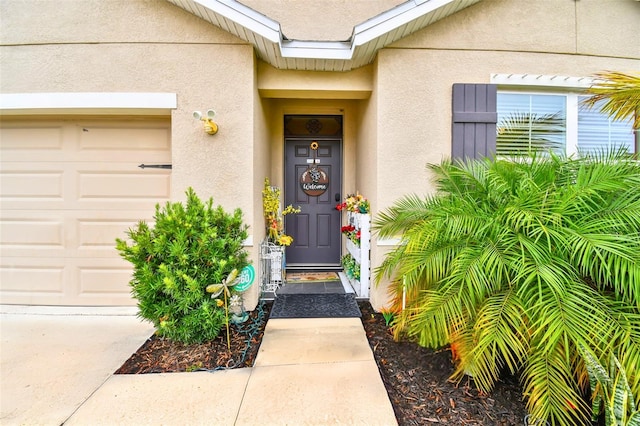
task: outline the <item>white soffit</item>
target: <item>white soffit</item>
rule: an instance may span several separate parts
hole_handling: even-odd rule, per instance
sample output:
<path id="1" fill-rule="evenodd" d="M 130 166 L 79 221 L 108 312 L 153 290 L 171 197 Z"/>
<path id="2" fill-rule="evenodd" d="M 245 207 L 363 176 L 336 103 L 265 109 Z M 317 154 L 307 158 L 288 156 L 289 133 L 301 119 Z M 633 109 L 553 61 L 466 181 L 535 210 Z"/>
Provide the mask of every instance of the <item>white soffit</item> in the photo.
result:
<path id="1" fill-rule="evenodd" d="M 171 3 L 252 44 L 256 50 L 259 58 L 279 69 L 325 71 L 347 71 L 372 63 L 378 50 L 419 30 L 437 21 L 453 14 L 482 0 L 411 0 L 355 26 L 351 38 L 346 41 L 308 41 L 288 40 L 282 32 L 280 24 L 264 15 L 234 0 L 166 0 Z"/>

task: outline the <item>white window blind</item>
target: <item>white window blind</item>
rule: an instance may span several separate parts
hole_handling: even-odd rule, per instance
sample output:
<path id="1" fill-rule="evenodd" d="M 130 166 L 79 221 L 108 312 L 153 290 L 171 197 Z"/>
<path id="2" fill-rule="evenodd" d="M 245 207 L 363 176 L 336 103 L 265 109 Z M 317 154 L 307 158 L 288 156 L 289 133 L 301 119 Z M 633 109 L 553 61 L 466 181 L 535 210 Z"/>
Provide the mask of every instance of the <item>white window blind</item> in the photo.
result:
<path id="1" fill-rule="evenodd" d="M 606 150 L 611 150 L 626 149 L 629 153 L 633 153 L 634 149 L 634 135 L 632 129 L 631 119 L 623 121 L 614 121 L 600 111 L 597 104 L 594 108 L 588 108 L 580 106 L 578 114 L 578 138 L 577 143 L 578 151 L 582 153 L 597 153 Z M 581 103 L 585 96 L 579 97 Z"/>
<path id="2" fill-rule="evenodd" d="M 572 93 L 560 94 L 503 92 L 497 94 L 497 111 L 498 115 L 496 149 L 496 153 L 501 156 L 518 156 L 536 152 L 552 151 L 569 155 L 577 153 L 594 153 L 623 148 L 630 153 L 634 153 L 634 136 L 631 120 L 621 121 L 613 121 L 605 114 L 601 113 L 598 107 L 586 108 L 580 101 L 585 97 Z"/>
<path id="3" fill-rule="evenodd" d="M 498 115 L 496 151 L 498 155 L 507 156 L 526 155 L 535 152 L 543 152 L 551 150 L 560 153 L 566 151 L 566 98 L 561 95 L 543 95 L 531 94 L 499 93 L 497 99 L 497 109 Z"/>

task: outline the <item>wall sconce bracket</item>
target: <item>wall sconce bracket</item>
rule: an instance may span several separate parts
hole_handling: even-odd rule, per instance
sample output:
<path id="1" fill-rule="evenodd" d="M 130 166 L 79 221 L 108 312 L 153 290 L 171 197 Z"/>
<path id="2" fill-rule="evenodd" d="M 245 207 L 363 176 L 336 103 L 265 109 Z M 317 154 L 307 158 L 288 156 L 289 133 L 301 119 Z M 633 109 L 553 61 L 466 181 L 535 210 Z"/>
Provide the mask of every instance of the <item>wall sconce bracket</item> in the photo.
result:
<path id="1" fill-rule="evenodd" d="M 217 124 L 213 120 L 216 113 L 213 109 L 208 109 L 205 116 L 199 111 L 193 111 L 193 117 L 198 120 L 202 121 L 204 124 L 204 130 L 207 134 L 211 135 L 215 135 L 219 129 Z"/>

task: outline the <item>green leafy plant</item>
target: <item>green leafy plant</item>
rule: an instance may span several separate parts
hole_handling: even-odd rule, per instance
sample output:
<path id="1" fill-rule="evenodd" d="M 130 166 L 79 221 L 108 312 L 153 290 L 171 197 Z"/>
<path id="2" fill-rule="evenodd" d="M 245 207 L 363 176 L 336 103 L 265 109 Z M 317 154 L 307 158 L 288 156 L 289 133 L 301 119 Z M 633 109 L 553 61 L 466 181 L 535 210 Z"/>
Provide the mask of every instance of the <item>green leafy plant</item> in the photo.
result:
<path id="1" fill-rule="evenodd" d="M 428 167 L 435 175 L 438 193 L 428 197 L 408 196 L 377 216 L 373 226 L 381 237 L 401 237 L 401 243 L 387 255 L 376 271 L 376 281 L 389 276 L 398 306 L 406 282 L 406 308 L 396 317 L 394 330 L 416 339 L 423 346 L 438 348 L 450 345 L 457 358 L 456 379 L 468 373 L 480 389 L 489 392 L 503 370 L 520 375 L 532 422 L 547 421 L 556 425 L 576 425 L 588 421 L 589 406 L 582 396 L 588 383 L 585 360 L 578 348 L 581 344 L 603 360 L 615 351 L 628 376 L 630 389 L 636 397 L 640 394 L 640 186 L 640 165 L 618 152 L 567 160 L 554 154 L 536 156 L 519 161 L 485 160 L 454 164 L 448 161 Z"/>
<path id="2" fill-rule="evenodd" d="M 347 254 L 342 257 L 342 262 L 343 268 L 348 277 L 356 280 L 360 280 L 360 269 L 359 265 L 351 254 Z"/>
<path id="3" fill-rule="evenodd" d="M 243 247 L 243 242 L 247 237 L 247 228 L 242 219 L 242 212 L 237 208 L 233 214 L 226 213 L 220 206 L 214 208 L 212 198 L 204 204 L 190 187 L 186 192 L 186 204 L 167 202 L 165 206 L 156 205 L 153 227 L 143 221 L 127 232 L 128 239 L 116 239 L 116 247 L 122 257 L 133 265 L 133 277 L 130 283 L 133 295 L 137 300 L 140 317 L 152 322 L 160 336 L 187 343 L 208 341 L 217 337 L 223 324 L 227 322 L 225 305 L 220 306 L 206 291 L 207 286 L 221 282 L 233 270 L 239 270 L 247 265 L 247 254 Z"/>
<path id="4" fill-rule="evenodd" d="M 589 375 L 593 404 L 592 403 L 593 421 L 597 419 L 603 413 L 606 426 L 640 426 L 640 407 L 636 402 L 634 395 L 629 385 L 626 372 L 618 359 L 614 354 L 610 355 L 609 369 L 604 368 L 594 355 L 583 347 L 579 347 L 584 358 Z"/>
<path id="5" fill-rule="evenodd" d="M 203 368 L 203 364 L 202 362 L 198 362 L 196 363 L 191 365 L 186 368 L 186 372 L 192 372 L 197 371 Z"/>
<path id="6" fill-rule="evenodd" d="M 385 308 L 386 309 L 381 309 L 380 312 L 382 315 L 385 321 L 385 326 L 390 327 L 395 317 L 396 313 L 395 311 L 391 309 Z"/>

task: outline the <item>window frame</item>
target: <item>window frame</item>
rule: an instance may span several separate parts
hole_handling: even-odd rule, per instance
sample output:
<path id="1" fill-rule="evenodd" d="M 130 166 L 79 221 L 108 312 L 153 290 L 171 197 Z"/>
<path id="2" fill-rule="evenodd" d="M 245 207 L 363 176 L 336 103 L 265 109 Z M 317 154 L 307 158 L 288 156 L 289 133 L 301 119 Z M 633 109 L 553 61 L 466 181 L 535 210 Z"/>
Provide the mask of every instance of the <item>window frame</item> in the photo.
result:
<path id="1" fill-rule="evenodd" d="M 582 92 L 572 91 L 569 89 L 562 91 L 560 87 L 549 88 L 551 90 L 544 90 L 540 88 L 529 88 L 525 87 L 516 89 L 512 87 L 505 89 L 504 86 L 498 86 L 497 94 L 543 95 L 554 96 L 563 96 L 565 99 L 565 123 L 566 127 L 565 142 L 565 155 L 569 157 L 578 155 L 578 123 L 580 107 L 580 98 L 586 95 Z M 633 143 L 631 147 L 635 155 L 635 147 Z"/>
<path id="2" fill-rule="evenodd" d="M 555 94 L 567 96 L 566 113 L 567 127 L 565 155 L 577 155 L 578 131 L 579 96 L 585 96 L 585 91 L 597 81 L 593 77 L 579 77 L 562 75 L 498 73 L 492 73 L 489 78 L 490 84 L 496 84 L 498 93 L 510 93 Z M 640 129 L 632 129 L 634 140 L 632 147 L 635 156 L 640 156 Z M 569 126 L 570 118 L 576 125 Z"/>

